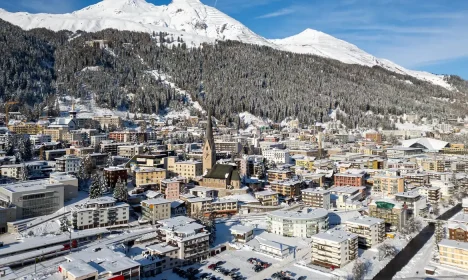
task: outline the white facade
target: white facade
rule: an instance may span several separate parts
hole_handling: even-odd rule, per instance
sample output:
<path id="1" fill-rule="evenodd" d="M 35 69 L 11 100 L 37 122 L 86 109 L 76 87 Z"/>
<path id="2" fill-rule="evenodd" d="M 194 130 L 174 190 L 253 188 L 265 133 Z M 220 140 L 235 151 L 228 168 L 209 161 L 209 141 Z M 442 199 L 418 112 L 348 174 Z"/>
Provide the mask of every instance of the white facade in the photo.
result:
<path id="1" fill-rule="evenodd" d="M 454 185 L 452 182 L 439 180 L 431 180 L 430 182 L 432 186 L 437 187 L 439 187 L 441 192 L 442 196 L 448 198 L 452 196 L 454 191 Z"/>
<path id="2" fill-rule="evenodd" d="M 375 245 L 384 241 L 385 235 L 385 222 L 383 219 L 368 217 L 358 216 L 360 217 L 354 217 L 344 223 L 346 227 L 346 231 L 353 233 L 358 235 L 358 243 L 364 247 L 371 247 Z"/>
<path id="3" fill-rule="evenodd" d="M 314 209 L 310 208 L 306 208 L 301 211 L 289 211 L 279 210 L 267 213 L 267 221 L 270 232 L 284 236 L 293 237 L 310 237 L 320 231 L 328 230 L 329 226 L 328 220 L 328 210 L 321 208 Z"/>
<path id="4" fill-rule="evenodd" d="M 274 162 L 277 164 L 289 164 L 291 159 L 290 155 L 289 150 L 271 149 L 267 149 L 269 150 L 262 150 L 262 156 L 263 156 L 270 162 Z"/>
<path id="5" fill-rule="evenodd" d="M 169 219 L 171 216 L 171 201 L 161 198 L 154 198 L 156 199 L 145 200 L 141 202 L 142 210 L 143 217 L 154 224 L 155 222 L 160 220 Z"/>
<path id="6" fill-rule="evenodd" d="M 37 134 L 35 135 L 30 135 L 30 140 L 33 145 L 39 145 L 43 143 L 47 143 L 52 141 L 52 139 L 51 135 L 43 134 Z"/>
<path id="7" fill-rule="evenodd" d="M 117 203 L 115 199 L 110 197 L 103 197 L 95 199 L 91 199 L 82 205 L 74 207 L 71 211 L 73 228 L 78 229 L 88 229 L 98 227 L 104 227 L 108 226 L 128 223 L 129 215 L 129 205 L 125 203 Z"/>
<path id="8" fill-rule="evenodd" d="M 311 260 L 312 264 L 328 267 L 338 268 L 342 267 L 357 258 L 358 254 L 358 237 L 356 234 L 338 230 L 331 230 L 326 232 L 322 232 L 316 235 L 312 236 L 312 256 Z"/>
<path id="9" fill-rule="evenodd" d="M 56 159 L 56 170 L 60 172 L 64 172 L 69 173 L 69 172 L 73 173 L 77 173 L 79 171 L 81 159 L 79 157 L 71 155 L 67 155 Z"/>
<path id="10" fill-rule="evenodd" d="M 90 142 L 91 146 L 95 146 L 100 145 L 101 142 L 105 140 L 108 140 L 108 135 L 106 134 L 100 134 L 98 135 L 94 135 L 89 138 L 91 139 Z"/>

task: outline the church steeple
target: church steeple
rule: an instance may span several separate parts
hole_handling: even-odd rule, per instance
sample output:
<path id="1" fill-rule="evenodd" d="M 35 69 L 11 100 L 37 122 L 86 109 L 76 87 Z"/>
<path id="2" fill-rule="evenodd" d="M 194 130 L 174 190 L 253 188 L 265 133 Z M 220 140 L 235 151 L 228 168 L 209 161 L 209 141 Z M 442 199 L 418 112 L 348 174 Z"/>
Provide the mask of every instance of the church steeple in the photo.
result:
<path id="1" fill-rule="evenodd" d="M 216 152 L 213 134 L 212 119 L 212 114 L 210 109 L 209 108 L 208 113 L 207 124 L 205 136 L 205 140 L 203 148 L 203 168 L 205 172 L 211 170 L 214 165 L 216 162 Z"/>

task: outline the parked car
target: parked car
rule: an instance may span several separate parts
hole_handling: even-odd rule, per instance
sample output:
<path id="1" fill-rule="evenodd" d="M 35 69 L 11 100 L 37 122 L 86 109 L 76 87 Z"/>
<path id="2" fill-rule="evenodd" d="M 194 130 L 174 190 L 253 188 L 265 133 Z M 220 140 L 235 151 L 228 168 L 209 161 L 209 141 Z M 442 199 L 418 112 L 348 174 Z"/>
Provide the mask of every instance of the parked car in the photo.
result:
<path id="1" fill-rule="evenodd" d="M 208 268 L 213 270 L 217 267 L 216 264 L 212 263 L 214 264 L 210 264 L 208 267 Z"/>
<path id="2" fill-rule="evenodd" d="M 304 280 L 308 277 L 306 276 L 301 276 L 297 279 L 300 280 Z"/>

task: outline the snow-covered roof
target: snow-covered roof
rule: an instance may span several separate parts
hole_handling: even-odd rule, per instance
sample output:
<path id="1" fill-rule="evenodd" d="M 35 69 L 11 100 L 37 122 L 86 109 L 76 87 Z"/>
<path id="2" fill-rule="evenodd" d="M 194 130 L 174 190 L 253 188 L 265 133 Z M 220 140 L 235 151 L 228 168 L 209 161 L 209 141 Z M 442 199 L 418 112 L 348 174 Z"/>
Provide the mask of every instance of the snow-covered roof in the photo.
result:
<path id="1" fill-rule="evenodd" d="M 254 228 L 252 227 L 239 225 L 235 225 L 230 228 L 231 233 L 236 234 L 245 234 L 254 230 Z"/>
<path id="2" fill-rule="evenodd" d="M 271 217 L 283 218 L 293 220 L 314 220 L 323 219 L 327 218 L 329 212 L 325 209 L 321 208 L 311 209 L 313 208 L 306 208 L 301 211 L 291 211 L 279 210 L 267 213 L 268 216 Z"/>
<path id="3" fill-rule="evenodd" d="M 316 242 L 320 240 L 323 241 L 333 242 L 337 243 L 341 243 L 351 239 L 359 237 L 355 234 L 340 230 L 330 230 L 325 232 L 321 232 L 317 234 L 312 236 L 312 240 Z"/>
<path id="4" fill-rule="evenodd" d="M 358 216 L 350 219 L 345 222 L 347 224 L 355 224 L 365 226 L 370 226 L 381 223 L 382 223 L 386 222 L 382 219 L 366 216 Z"/>
<path id="5" fill-rule="evenodd" d="M 446 147 L 449 143 L 449 142 L 444 141 L 431 138 L 418 138 L 414 139 L 411 139 L 402 141 L 402 146 L 405 147 L 423 147 L 428 150 L 438 151 L 441 150 Z"/>
<path id="6" fill-rule="evenodd" d="M 142 203 L 149 204 L 147 205 L 152 205 L 167 204 L 165 203 L 169 204 L 172 202 L 163 198 L 153 198 L 155 199 L 151 199 L 142 201 Z"/>
<path id="7" fill-rule="evenodd" d="M 438 246 L 454 248 L 458 249 L 467 250 L 468 250 L 468 243 L 464 242 L 460 242 L 455 240 L 443 239 L 439 242 Z"/>

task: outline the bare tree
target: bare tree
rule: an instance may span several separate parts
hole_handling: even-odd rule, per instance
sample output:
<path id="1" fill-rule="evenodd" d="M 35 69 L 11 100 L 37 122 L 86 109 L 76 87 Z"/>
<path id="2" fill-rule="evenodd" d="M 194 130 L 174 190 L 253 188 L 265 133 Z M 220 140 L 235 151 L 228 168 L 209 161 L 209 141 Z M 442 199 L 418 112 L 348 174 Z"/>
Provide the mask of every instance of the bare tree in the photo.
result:
<path id="1" fill-rule="evenodd" d="M 380 261 L 388 257 L 392 257 L 391 258 L 395 257 L 398 253 L 398 249 L 393 245 L 386 243 L 384 243 L 377 248 L 378 250 L 379 261 Z"/>

